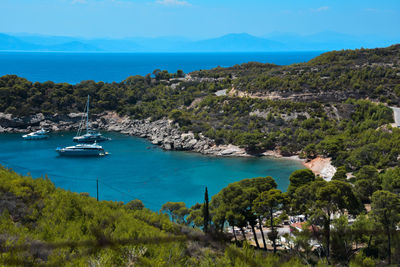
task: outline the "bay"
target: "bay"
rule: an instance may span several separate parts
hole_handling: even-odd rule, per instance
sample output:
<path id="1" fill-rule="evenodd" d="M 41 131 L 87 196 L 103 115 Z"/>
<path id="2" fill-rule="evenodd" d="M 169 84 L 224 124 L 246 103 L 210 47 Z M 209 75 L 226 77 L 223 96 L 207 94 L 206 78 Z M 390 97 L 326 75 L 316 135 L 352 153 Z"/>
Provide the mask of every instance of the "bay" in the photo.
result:
<path id="1" fill-rule="evenodd" d="M 204 199 L 204 190 L 207 185 L 211 197 L 230 183 L 246 178 L 271 176 L 276 180 L 279 189 L 286 191 L 289 183 L 288 177 L 294 170 L 303 168 L 299 161 L 270 158 L 232 158 L 207 156 L 192 152 L 164 151 L 144 139 L 115 133 L 104 133 L 113 140 L 101 144 L 110 155 L 97 158 L 83 158 L 59 157 L 55 150 L 57 147 L 71 145 L 74 133 L 52 133 L 50 139 L 38 141 L 27 141 L 22 139 L 20 134 L 0 134 L 0 164 L 22 174 L 29 174 L 33 177 L 43 177 L 47 174 L 49 178 L 56 186 L 75 192 L 86 192 L 96 198 L 96 180 L 99 180 L 99 200 L 108 200 L 128 202 L 136 198 L 142 200 L 146 207 L 157 212 L 166 201 L 183 201 L 189 207 L 197 202 L 203 203 Z"/>
<path id="2" fill-rule="evenodd" d="M 307 52 L 268 52 L 246 53 L 72 53 L 50 52 L 0 52 L 0 76 L 8 74 L 14 74 L 26 78 L 31 81 L 36 82 L 53 81 L 59 83 L 59 82 L 78 83 L 83 80 L 90 80 L 108 82 L 119 82 L 133 75 L 145 75 L 152 72 L 156 69 L 167 70 L 173 73 L 180 69 L 187 73 L 201 69 L 210 69 L 218 66 L 227 67 L 252 61 L 282 65 L 305 62 L 321 54 L 321 51 L 309 51 Z"/>

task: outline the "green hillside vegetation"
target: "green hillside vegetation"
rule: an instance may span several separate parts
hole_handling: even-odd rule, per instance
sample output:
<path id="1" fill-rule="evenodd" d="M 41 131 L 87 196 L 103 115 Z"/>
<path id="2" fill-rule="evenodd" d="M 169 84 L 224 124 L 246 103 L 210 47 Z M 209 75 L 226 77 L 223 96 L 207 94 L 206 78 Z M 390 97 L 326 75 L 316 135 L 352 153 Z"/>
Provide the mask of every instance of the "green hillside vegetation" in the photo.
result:
<path id="1" fill-rule="evenodd" d="M 324 104 L 315 101 L 309 102 L 300 102 L 288 100 L 274 100 L 225 96 L 215 96 L 213 92 L 227 86 L 226 81 L 216 83 L 202 82 L 179 82 L 174 86 L 166 85 L 167 81 L 159 81 L 138 76 L 131 77 L 119 84 L 115 83 L 110 84 L 96 83 L 89 81 L 74 85 L 46 83 L 31 83 L 22 78 L 14 76 L 2 76 L 0 80 L 1 111 L 13 113 L 17 115 L 25 115 L 39 112 L 60 114 L 80 111 L 88 94 L 92 95 L 94 112 L 99 113 L 106 110 L 115 110 L 122 114 L 128 114 L 133 117 L 142 119 L 151 117 L 153 119 L 170 118 L 179 123 L 182 130 L 200 133 L 215 140 L 216 144 L 234 144 L 245 148 L 248 152 L 256 155 L 267 150 L 278 150 L 285 156 L 297 154 L 303 157 L 312 158 L 319 155 L 332 157 L 336 166 L 345 166 L 348 171 L 355 171 L 365 164 L 383 168 L 397 165 L 397 159 L 400 154 L 400 131 L 385 125 L 393 121 L 391 108 L 365 100 L 349 99 L 345 102 Z"/>
<path id="2" fill-rule="evenodd" d="M 78 194 L 55 187 L 49 179 L 45 178 L 34 179 L 18 175 L 14 172 L 1 167 L 0 172 L 0 248 L 0 264 L 23 266 L 134 266 L 290 266 L 303 266 L 297 258 L 273 256 L 262 251 L 256 251 L 246 244 L 242 247 L 227 243 L 225 237 L 216 239 L 205 235 L 198 229 L 171 222 L 168 216 L 153 212 L 139 205 L 140 201 L 136 200 L 125 204 L 121 202 L 99 201 L 85 194 Z"/>
<path id="3" fill-rule="evenodd" d="M 82 109 L 85 99 L 88 94 L 92 95 L 94 111 L 115 110 L 123 114 L 129 114 L 138 117 L 151 117 L 155 118 L 166 115 L 173 107 L 183 108 L 190 105 L 195 98 L 210 95 L 217 90 L 234 88 L 239 91 L 245 91 L 262 95 L 276 91 L 280 93 L 284 92 L 288 96 L 292 93 L 309 93 L 313 99 L 322 102 L 342 102 L 348 98 L 363 99 L 367 98 L 383 102 L 398 104 L 400 92 L 400 44 L 386 48 L 350 50 L 327 52 L 305 63 L 282 66 L 258 63 L 248 63 L 228 68 L 216 68 L 211 70 L 197 71 L 190 74 L 193 79 L 189 81 L 182 80 L 182 71 L 172 74 L 165 71 L 155 70 L 152 77 L 149 73 L 145 76 L 132 76 L 121 82 L 108 83 L 89 81 L 83 81 L 75 85 L 64 83 L 54 83 L 50 81 L 41 83 L 37 82 L 33 83 L 13 75 L 8 75 L 1 77 L 0 82 L 1 111 L 24 115 L 40 112 L 51 113 L 63 113 L 76 112 Z"/>
<path id="4" fill-rule="evenodd" d="M 398 104 L 400 95 L 400 45 L 394 45 L 387 48 L 349 50 L 327 52 L 305 63 L 286 66 L 279 66 L 268 64 L 252 63 L 225 69 L 219 68 L 207 71 L 197 71 L 193 75 L 201 77 L 205 76 L 216 77 L 238 77 L 233 82 L 233 87 L 238 90 L 260 95 L 265 95 L 275 92 L 287 96 L 293 93 L 300 94 L 308 94 L 308 98 L 324 102 L 341 102 L 350 97 L 355 98 L 368 98 L 391 104 Z"/>
<path id="5" fill-rule="evenodd" d="M 168 262 L 167 256 L 169 252 L 174 254 L 174 261 L 178 262 L 185 259 L 185 256 L 179 257 L 180 251 L 184 246 L 182 242 L 165 243 L 161 249 L 155 243 L 144 246 L 142 244 L 122 246 L 104 243 L 108 240 L 133 240 L 148 238 L 154 238 L 161 239 L 170 237 L 178 239 L 182 236 L 180 227 L 171 223 L 167 217 L 144 210 L 132 210 L 122 203 L 105 201 L 97 202 L 94 198 L 56 188 L 48 179 L 33 179 L 29 177 L 24 177 L 3 168 L 0 171 L 1 187 L 1 226 L 2 253 L 1 260 L 6 263 L 15 261 L 29 262 L 38 264 L 45 263 L 56 265 L 61 262 L 69 262 L 73 265 L 98 261 L 107 265 L 123 263 L 145 255 L 156 262 Z M 40 247 L 43 241 L 55 244 L 55 248 Z M 73 245 L 57 248 L 57 244 L 62 244 L 68 241 Z M 86 247 L 84 242 L 92 240 L 95 247 Z M 13 249 L 22 246 L 27 246 L 31 249 L 19 251 Z M 99 250 L 102 245 L 110 245 L 103 250 Z"/>
<path id="6" fill-rule="evenodd" d="M 7 265 L 50 266 L 252 266 L 298 266 L 311 265 L 326 266 L 330 265 L 371 266 L 377 264 L 400 263 L 400 237 L 396 227 L 400 221 L 400 199 L 399 195 L 400 167 L 379 174 L 373 166 L 365 166 L 358 173 L 354 181 L 335 180 L 327 182 L 315 176 L 308 170 L 297 170 L 291 176 L 288 194 L 276 189 L 276 183 L 272 177 L 262 177 L 244 180 L 230 184 L 211 199 L 209 206 L 207 234 L 203 234 L 205 208 L 203 204 L 197 204 L 188 210 L 184 203 L 167 202 L 160 210 L 168 214 L 155 213 L 145 208 L 139 199 L 128 203 L 105 201 L 98 201 L 84 193 L 80 194 L 57 188 L 46 178 L 34 179 L 22 176 L 4 168 L 0 168 L 0 245 L 0 263 Z M 305 214 L 308 218 L 302 232 L 295 230 L 291 236 L 284 236 L 293 243 L 290 248 L 278 247 L 276 227 L 281 227 L 287 215 Z M 273 230 L 268 234 L 262 236 L 262 243 L 253 243 L 255 247 L 251 247 L 243 229 L 249 225 L 254 236 L 256 228 Z M 227 225 L 240 228 L 243 234 L 233 236 L 223 231 Z M 367 214 L 361 202 L 371 203 L 372 210 Z M 322 245 L 320 249 L 311 248 L 311 239 Z M 263 249 L 268 241 L 272 242 L 274 248 L 267 251 Z M 347 214 L 354 216 L 355 221 L 349 226 Z M 332 219 L 331 214 L 340 214 L 337 218 Z M 375 173 L 376 181 L 368 178 Z M 280 210 L 280 216 L 273 215 Z M 259 224 L 265 218 L 265 224 Z"/>
<path id="7" fill-rule="evenodd" d="M 251 241 L 256 248 L 261 249 L 268 247 L 271 252 L 278 255 L 301 259 L 302 263 L 311 266 L 380 266 L 400 263 L 400 232 L 398 228 L 400 221 L 400 198 L 399 194 L 400 168 L 389 169 L 380 173 L 372 166 L 363 166 L 352 181 L 335 176 L 333 180 L 328 182 L 319 177 L 315 177 L 311 171 L 306 169 L 293 172 L 290 177 L 290 184 L 286 193 L 276 189 L 277 185 L 272 177 L 262 177 L 247 179 L 230 184 L 213 197 L 208 208 L 212 223 L 210 228 L 220 233 L 227 222 L 230 228 L 241 230 L 237 234 L 233 231 L 232 241 L 247 240 L 251 237 Z M 291 241 L 290 245 L 278 245 L 278 227 L 282 228 L 289 215 L 305 215 L 307 220 L 302 226 L 302 231 L 292 229 L 292 235 L 284 234 L 285 239 Z M 201 228 L 204 223 L 204 213 L 198 211 L 204 210 L 204 204 L 196 204 L 188 212 L 187 222 L 193 222 L 196 226 Z M 269 232 L 256 239 L 257 233 L 256 229 L 269 229 Z M 181 206 L 175 210 L 177 215 L 181 213 L 183 207 Z M 364 204 L 370 204 L 371 210 L 367 211 Z M 169 207 L 179 203 L 168 203 Z M 245 234 L 245 229 L 249 230 L 250 234 Z"/>

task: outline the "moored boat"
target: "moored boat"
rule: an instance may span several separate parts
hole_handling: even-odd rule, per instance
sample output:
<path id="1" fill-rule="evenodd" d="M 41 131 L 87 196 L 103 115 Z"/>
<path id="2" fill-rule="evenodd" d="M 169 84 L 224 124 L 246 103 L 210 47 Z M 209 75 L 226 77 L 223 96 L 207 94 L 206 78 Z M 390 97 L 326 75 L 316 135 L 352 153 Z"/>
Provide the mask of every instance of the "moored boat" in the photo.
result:
<path id="1" fill-rule="evenodd" d="M 28 134 L 23 135 L 22 138 L 26 140 L 38 140 L 45 139 L 49 137 L 47 134 L 48 134 L 48 131 L 47 131 L 42 128 L 43 129 L 33 132 L 32 132 Z"/>
<path id="2" fill-rule="evenodd" d="M 109 140 L 111 139 L 103 136 L 102 135 L 102 134 L 96 131 L 92 130 L 87 130 L 86 134 L 78 136 L 75 136 L 73 139 L 74 142 L 81 143 L 87 143 L 100 142 Z"/>
<path id="3" fill-rule="evenodd" d="M 103 147 L 95 143 L 93 144 L 78 144 L 74 146 L 70 146 L 63 148 L 57 148 L 56 150 L 60 155 L 65 156 L 103 156 L 108 154 L 108 153 L 104 151 Z"/>
<path id="4" fill-rule="evenodd" d="M 74 142 L 81 143 L 89 143 L 106 141 L 112 139 L 102 136 L 102 134 L 90 128 L 89 117 L 89 106 L 90 96 L 88 95 L 87 103 L 85 107 L 85 114 L 82 118 L 77 134 L 73 139 Z M 86 127 L 86 133 L 82 135 L 82 130 L 85 125 Z"/>

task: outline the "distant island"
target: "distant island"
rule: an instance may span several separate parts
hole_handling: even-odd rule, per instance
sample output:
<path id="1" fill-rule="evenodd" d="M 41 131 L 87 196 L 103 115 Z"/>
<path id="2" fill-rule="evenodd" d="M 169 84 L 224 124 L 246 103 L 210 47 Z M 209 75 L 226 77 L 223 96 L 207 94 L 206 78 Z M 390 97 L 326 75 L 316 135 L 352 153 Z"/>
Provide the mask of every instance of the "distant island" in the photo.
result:
<path id="1" fill-rule="evenodd" d="M 375 47 L 383 47 L 400 41 L 397 39 L 382 39 L 375 36 L 355 36 L 334 32 L 327 31 L 319 33 L 305 36 L 293 34 L 271 34 L 264 36 L 255 36 L 245 33 L 235 33 L 224 35 L 219 37 L 196 40 L 180 37 L 136 37 L 120 39 L 101 38 L 95 39 L 89 39 L 76 37 L 39 35 L 29 34 L 10 34 L 0 33 L 0 51 L 31 51 L 54 52 L 181 52 L 254 52 L 299 51 L 324 51 L 344 49 L 352 49 L 360 47 L 368 48 Z"/>

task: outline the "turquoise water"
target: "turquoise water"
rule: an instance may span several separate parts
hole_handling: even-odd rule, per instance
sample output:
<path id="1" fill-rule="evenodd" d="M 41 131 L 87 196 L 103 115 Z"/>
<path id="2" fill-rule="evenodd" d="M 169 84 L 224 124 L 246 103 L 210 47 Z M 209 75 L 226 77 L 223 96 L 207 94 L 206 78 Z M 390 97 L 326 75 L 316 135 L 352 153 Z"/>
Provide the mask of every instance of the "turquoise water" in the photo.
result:
<path id="1" fill-rule="evenodd" d="M 0 52 L 0 76 L 7 74 L 15 74 L 26 78 L 31 81 L 37 81 L 42 82 L 47 81 L 77 83 L 83 80 L 91 80 L 107 82 L 119 82 L 132 75 L 145 75 L 152 72 L 157 68 L 171 72 L 175 72 L 180 68 L 186 73 L 201 69 L 210 69 L 218 66 L 226 67 L 251 61 L 284 65 L 308 61 L 322 53 L 317 51 L 311 51 L 309 52 L 275 52 L 253 53 L 70 53 L 38 52 Z"/>
<path id="2" fill-rule="evenodd" d="M 232 158 L 212 157 L 189 152 L 165 151 L 153 145 L 145 139 L 114 133 L 105 133 L 114 140 L 101 144 L 111 155 L 98 158 L 76 158 L 60 157 L 55 151 L 55 147 L 71 145 L 74 133 L 55 133 L 49 139 L 40 141 L 26 141 L 22 139 L 20 134 L 0 134 L 0 164 L 10 168 L 21 174 L 29 173 L 34 177 L 39 177 L 47 174 L 56 186 L 76 192 L 88 192 L 91 196 L 96 197 L 96 179 L 99 179 L 99 199 L 104 200 L 110 200 L 127 202 L 136 198 L 141 199 L 147 208 L 157 211 L 166 201 L 183 201 L 189 206 L 204 200 L 204 189 L 207 185 L 210 195 L 214 195 L 230 183 L 246 178 L 262 176 L 273 176 L 282 191 L 287 189 L 290 172 L 303 167 L 298 161 L 264 158 Z"/>

